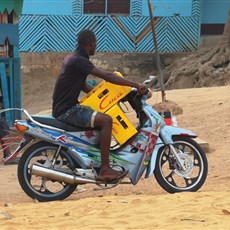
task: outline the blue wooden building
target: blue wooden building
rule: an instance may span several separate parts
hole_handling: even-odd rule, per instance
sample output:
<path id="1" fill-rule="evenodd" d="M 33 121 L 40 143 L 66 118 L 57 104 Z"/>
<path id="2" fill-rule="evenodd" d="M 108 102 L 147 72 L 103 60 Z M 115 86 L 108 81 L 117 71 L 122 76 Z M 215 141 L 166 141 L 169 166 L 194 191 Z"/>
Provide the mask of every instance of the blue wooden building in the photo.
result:
<path id="1" fill-rule="evenodd" d="M 16 108 L 21 108 L 21 73 L 20 68 L 19 45 L 19 16 L 22 10 L 23 0 L 9 0 L 5 1 L 0 1 L 0 105 L 1 109 Z M 9 111 L 0 114 L 0 117 L 5 119 L 11 127 L 16 118 L 21 118 L 21 112 L 17 111 Z"/>
<path id="2" fill-rule="evenodd" d="M 92 29 L 96 34 L 98 41 L 97 52 L 150 52 L 154 51 L 147 0 L 52 0 L 48 1 L 44 0 L 24 0 L 23 13 L 20 19 L 20 51 L 25 52 L 69 51 L 75 50 L 76 44 L 76 36 L 80 30 L 87 28 Z M 230 8 L 230 0 L 225 0 L 152 0 L 153 9 L 159 52 L 183 52 L 195 50 L 199 45 L 201 34 L 219 34 L 223 32 L 223 27 L 226 20 L 228 11 Z"/>

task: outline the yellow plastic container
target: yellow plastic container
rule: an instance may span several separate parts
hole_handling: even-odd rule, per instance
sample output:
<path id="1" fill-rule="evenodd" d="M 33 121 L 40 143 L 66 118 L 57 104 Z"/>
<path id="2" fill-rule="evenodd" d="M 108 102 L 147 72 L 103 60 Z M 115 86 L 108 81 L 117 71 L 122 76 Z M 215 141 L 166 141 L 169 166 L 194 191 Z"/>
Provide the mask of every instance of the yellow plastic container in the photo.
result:
<path id="1" fill-rule="evenodd" d="M 95 110 L 103 113 L 109 109 L 125 96 L 131 91 L 131 87 L 125 86 L 116 85 L 105 81 L 103 81 L 99 84 L 91 91 L 84 97 L 80 99 L 80 104 L 89 106 L 93 108 Z M 122 77 L 121 73 L 115 72 L 118 76 Z"/>
<path id="2" fill-rule="evenodd" d="M 106 114 L 110 115 L 112 117 L 113 121 L 112 134 L 119 144 L 123 144 L 124 143 L 135 134 L 137 133 L 137 131 L 133 124 L 130 122 L 128 118 L 123 112 L 118 105 L 114 105 L 113 107 L 106 111 Z"/>
<path id="3" fill-rule="evenodd" d="M 132 136 L 137 133 L 137 131 L 133 124 L 129 120 L 117 104 L 117 103 L 131 91 L 131 87 L 125 86 L 116 85 L 105 81 L 103 81 L 99 84 L 91 91 L 84 97 L 80 100 L 80 104 L 83 105 L 89 106 L 95 110 L 109 115 L 113 118 L 113 125 L 112 134 L 119 144 L 123 144 Z M 119 72 L 114 73 L 121 77 L 123 76 Z"/>

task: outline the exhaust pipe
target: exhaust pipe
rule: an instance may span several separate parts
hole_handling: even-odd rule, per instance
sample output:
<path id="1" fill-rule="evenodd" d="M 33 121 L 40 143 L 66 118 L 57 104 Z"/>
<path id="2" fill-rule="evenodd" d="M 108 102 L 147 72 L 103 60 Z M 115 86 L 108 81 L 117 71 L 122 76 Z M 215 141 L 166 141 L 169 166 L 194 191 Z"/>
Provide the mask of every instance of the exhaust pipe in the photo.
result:
<path id="1" fill-rule="evenodd" d="M 79 184 L 92 183 L 96 183 L 96 180 L 83 178 L 81 177 L 72 175 L 62 172 L 36 165 L 32 165 L 30 169 L 30 173 L 33 175 L 44 177 L 69 184 Z"/>

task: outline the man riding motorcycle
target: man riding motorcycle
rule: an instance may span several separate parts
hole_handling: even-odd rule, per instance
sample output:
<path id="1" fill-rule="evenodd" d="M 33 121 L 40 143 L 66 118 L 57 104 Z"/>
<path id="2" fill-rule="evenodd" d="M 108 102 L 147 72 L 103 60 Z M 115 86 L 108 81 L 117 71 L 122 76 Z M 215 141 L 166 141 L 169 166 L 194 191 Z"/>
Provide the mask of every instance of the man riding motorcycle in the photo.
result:
<path id="1" fill-rule="evenodd" d="M 100 129 L 101 168 L 98 180 L 105 181 L 118 180 L 126 176 L 128 172 L 127 171 L 119 172 L 112 169 L 109 164 L 109 157 L 112 127 L 112 119 L 109 115 L 98 112 L 87 106 L 79 105 L 78 98 L 81 91 L 88 93 L 94 88 L 86 83 L 87 76 L 91 74 L 114 84 L 133 87 L 136 88 L 139 94 L 144 94 L 147 90 L 147 86 L 139 84 L 117 76 L 116 74 L 98 68 L 89 60 L 89 56 L 94 55 L 96 48 L 96 38 L 94 33 L 90 30 L 82 30 L 78 36 L 78 47 L 76 51 L 65 58 L 62 65 L 61 70 L 56 82 L 53 95 L 53 106 L 52 115 L 57 119 L 73 126 L 97 128 Z"/>

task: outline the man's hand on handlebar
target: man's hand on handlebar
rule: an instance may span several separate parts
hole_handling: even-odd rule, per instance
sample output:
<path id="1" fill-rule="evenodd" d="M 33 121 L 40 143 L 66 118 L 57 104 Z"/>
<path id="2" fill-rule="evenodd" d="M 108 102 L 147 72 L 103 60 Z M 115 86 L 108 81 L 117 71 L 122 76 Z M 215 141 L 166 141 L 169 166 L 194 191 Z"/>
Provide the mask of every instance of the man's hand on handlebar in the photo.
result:
<path id="1" fill-rule="evenodd" d="M 137 89 L 136 87 L 138 94 L 143 95 L 147 93 L 148 91 L 148 87 L 146 85 L 138 84 L 138 85 Z"/>

